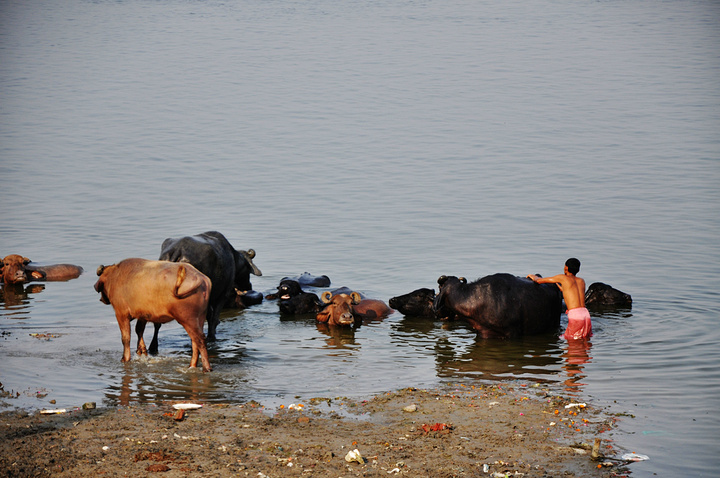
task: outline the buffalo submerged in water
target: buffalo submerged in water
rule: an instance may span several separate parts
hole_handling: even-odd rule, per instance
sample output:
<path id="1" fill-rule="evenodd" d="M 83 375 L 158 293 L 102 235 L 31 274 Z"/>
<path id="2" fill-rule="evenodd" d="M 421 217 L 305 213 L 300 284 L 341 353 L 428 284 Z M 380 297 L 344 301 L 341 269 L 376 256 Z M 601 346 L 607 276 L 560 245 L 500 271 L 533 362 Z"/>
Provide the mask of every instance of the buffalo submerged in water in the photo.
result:
<path id="1" fill-rule="evenodd" d="M 553 284 L 537 284 L 528 279 L 504 273 L 497 273 L 469 283 L 464 279 L 453 276 L 442 276 L 438 279 L 439 291 L 434 300 L 433 309 L 436 316 L 440 318 L 455 318 L 466 320 L 481 338 L 513 338 L 525 335 L 534 335 L 552 332 L 559 328 L 562 309 L 562 300 L 561 291 Z"/>
<path id="2" fill-rule="evenodd" d="M 16 254 L 10 254 L 0 260 L 0 282 L 7 284 L 20 284 L 32 281 L 65 281 L 79 277 L 83 273 L 83 268 L 79 266 L 70 264 L 43 264 L 32 262 L 29 258 Z"/>

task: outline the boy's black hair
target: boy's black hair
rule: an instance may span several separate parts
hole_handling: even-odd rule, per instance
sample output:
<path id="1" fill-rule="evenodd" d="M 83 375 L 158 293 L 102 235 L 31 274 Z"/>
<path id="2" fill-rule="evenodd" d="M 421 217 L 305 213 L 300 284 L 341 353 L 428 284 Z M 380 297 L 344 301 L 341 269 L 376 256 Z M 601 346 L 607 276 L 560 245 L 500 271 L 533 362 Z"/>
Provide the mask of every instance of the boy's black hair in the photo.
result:
<path id="1" fill-rule="evenodd" d="M 575 275 L 579 272 L 581 263 L 578 259 L 574 258 L 571 258 L 566 261 L 565 266 L 567 266 L 568 270 L 571 274 Z"/>

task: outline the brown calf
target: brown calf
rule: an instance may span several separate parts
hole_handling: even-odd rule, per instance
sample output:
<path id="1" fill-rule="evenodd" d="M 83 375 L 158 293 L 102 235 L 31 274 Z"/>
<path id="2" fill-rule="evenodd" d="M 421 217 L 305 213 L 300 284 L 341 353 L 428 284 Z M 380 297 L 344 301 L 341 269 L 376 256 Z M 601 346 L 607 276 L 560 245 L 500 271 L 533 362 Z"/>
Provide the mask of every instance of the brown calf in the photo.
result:
<path id="1" fill-rule="evenodd" d="M 17 254 L 12 254 L 0 259 L 0 271 L 2 274 L 0 280 L 6 284 L 19 284 L 35 280 L 58 281 L 63 281 L 76 278 L 84 271 L 82 267 L 69 264 L 43 265 L 31 262 L 30 259 Z"/>
<path id="2" fill-rule="evenodd" d="M 321 298 L 322 302 L 326 304 L 325 308 L 318 313 L 316 317 L 317 321 L 325 323 L 332 326 L 335 325 L 346 326 L 359 325 L 363 319 L 376 319 L 384 317 L 390 314 L 393 310 L 386 305 L 383 301 L 372 299 L 362 299 L 359 293 L 352 291 L 349 295 L 343 293 L 333 295 L 331 292 L 327 291 L 322 294 Z"/>
<path id="3" fill-rule="evenodd" d="M 203 330 L 211 287 L 211 281 L 190 264 L 131 258 L 109 266 L 100 266 L 97 271 L 99 278 L 94 287 L 101 295 L 101 302 L 112 305 L 120 328 L 123 347 L 123 362 L 130 361 L 130 322 L 135 319 L 157 323 L 165 323 L 175 320 L 186 330 L 192 341 L 192 355 L 190 367 L 197 367 L 199 354 L 202 360 L 203 371 L 211 371 Z M 138 338 L 138 353 L 145 351 L 145 345 L 140 332 Z"/>

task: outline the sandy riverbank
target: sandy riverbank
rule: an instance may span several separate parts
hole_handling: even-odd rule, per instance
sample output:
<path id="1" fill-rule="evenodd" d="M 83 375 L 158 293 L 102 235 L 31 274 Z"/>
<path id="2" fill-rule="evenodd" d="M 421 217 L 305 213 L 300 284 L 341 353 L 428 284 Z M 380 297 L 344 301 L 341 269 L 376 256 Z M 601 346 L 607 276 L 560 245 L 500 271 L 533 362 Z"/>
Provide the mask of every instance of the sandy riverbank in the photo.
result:
<path id="1" fill-rule="evenodd" d="M 599 454 L 615 458 L 623 453 L 613 447 L 613 431 L 616 418 L 590 406 L 570 406 L 574 400 L 538 386 L 507 382 L 473 387 L 459 386 L 435 390 L 402 389 L 357 401 L 339 397 L 312 399 L 291 408 L 290 403 L 270 410 L 255 402 L 227 405 L 211 404 L 185 413 L 183 420 L 176 420 L 173 403 L 87 410 L 79 409 L 56 415 L 21 412 L 0 413 L 0 476 L 51 476 L 94 477 L 98 476 L 229 477 L 352 477 L 356 476 L 463 477 L 500 476 L 548 477 L 592 477 L 627 476 L 629 469 L 616 461 L 591 458 L 593 444 L 600 438 Z M 349 451 L 358 450 L 363 458 L 350 462 L 345 459 Z"/>

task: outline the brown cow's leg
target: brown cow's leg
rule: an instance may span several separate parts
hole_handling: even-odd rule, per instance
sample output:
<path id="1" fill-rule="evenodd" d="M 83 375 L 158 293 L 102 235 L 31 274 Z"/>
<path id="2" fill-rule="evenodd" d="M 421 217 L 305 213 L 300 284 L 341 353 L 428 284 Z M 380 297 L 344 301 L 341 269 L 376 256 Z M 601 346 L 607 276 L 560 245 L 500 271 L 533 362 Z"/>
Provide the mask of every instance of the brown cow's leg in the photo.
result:
<path id="1" fill-rule="evenodd" d="M 138 319 L 136 323 L 135 331 L 138 339 L 137 344 L 137 348 L 136 353 L 141 356 L 143 355 L 147 355 L 147 351 L 144 340 L 143 336 L 147 321 L 140 319 Z"/>
<path id="2" fill-rule="evenodd" d="M 205 336 L 201 328 L 197 328 L 197 321 L 192 325 L 188 325 L 182 324 L 191 339 L 192 347 L 192 355 L 190 367 L 196 367 L 199 357 L 202 361 L 203 371 L 208 372 L 212 370 L 209 361 L 206 345 Z"/>
<path id="3" fill-rule="evenodd" d="M 123 346 L 123 355 L 122 362 L 127 362 L 131 360 L 130 343 L 131 336 L 130 319 L 129 317 L 116 314 L 116 316 L 119 326 L 121 334 L 121 338 Z"/>

